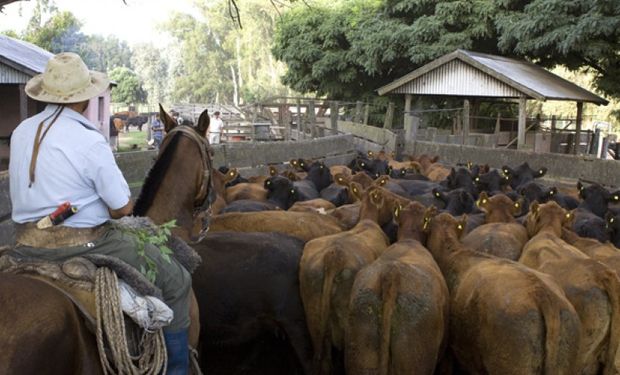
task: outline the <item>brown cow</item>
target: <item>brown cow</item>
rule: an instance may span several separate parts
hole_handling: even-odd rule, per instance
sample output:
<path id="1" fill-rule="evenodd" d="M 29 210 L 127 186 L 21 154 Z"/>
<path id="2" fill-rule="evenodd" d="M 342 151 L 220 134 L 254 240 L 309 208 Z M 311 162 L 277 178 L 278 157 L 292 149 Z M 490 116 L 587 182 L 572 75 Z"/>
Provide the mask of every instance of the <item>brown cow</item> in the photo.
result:
<path id="1" fill-rule="evenodd" d="M 581 322 L 582 334 L 578 366 L 580 374 L 598 374 L 602 369 L 605 374 L 617 373 L 618 369 L 614 366 L 620 338 L 620 281 L 616 273 L 606 266 L 587 256 L 561 239 L 562 226 L 572 225 L 573 215 L 559 206 L 555 201 L 540 205 L 536 202 L 531 204 L 526 220 L 526 227 L 531 239 L 524 247 L 519 261 L 529 267 L 551 275 L 563 289 L 579 316 Z"/>
<path id="2" fill-rule="evenodd" d="M 234 201 L 239 200 L 245 199 L 263 202 L 267 200 L 268 191 L 265 189 L 263 184 L 255 183 L 240 183 L 233 186 L 226 188 L 226 193 L 225 197 L 228 204 Z"/>
<path id="3" fill-rule="evenodd" d="M 335 217 L 343 226 L 347 230 L 351 229 L 356 225 L 359 220 L 359 217 L 361 206 L 359 202 L 357 203 L 344 205 L 336 208 L 327 212 L 331 216 Z"/>
<path id="4" fill-rule="evenodd" d="M 463 237 L 462 242 L 466 247 L 485 253 L 491 254 L 499 257 L 517 261 L 521 254 L 523 247 L 529 239 L 527 232 L 524 226 L 516 222 L 514 216 L 521 213 L 523 202 L 514 202 L 508 197 L 502 194 L 498 194 L 489 198 L 485 192 L 482 192 L 477 203 L 479 207 L 485 214 L 485 224 L 477 227 Z"/>
<path id="5" fill-rule="evenodd" d="M 448 308 L 449 293 L 441 272 L 429 252 L 421 243 L 422 221 L 418 219 L 424 216 L 425 207 L 416 201 L 401 211 L 396 207 L 396 214 L 399 224 L 398 241 L 382 253 L 377 260 L 357 274 L 351 293 L 349 322 L 346 334 L 345 359 L 347 374 L 433 374 L 438 361 L 442 356 L 447 342 Z"/>
<path id="6" fill-rule="evenodd" d="M 226 189 L 225 185 L 229 182 L 235 179 L 238 175 L 238 171 L 233 168 L 226 173 L 225 174 L 212 167 L 211 174 L 213 181 L 213 188 L 216 194 L 216 198 L 211 206 L 211 210 L 213 214 L 217 214 L 227 205 L 226 198 Z"/>
<path id="7" fill-rule="evenodd" d="M 469 373 L 486 374 L 574 374 L 580 339 L 580 328 L 579 319 L 574 309 L 562 291 L 550 277 L 508 260 L 495 257 L 465 248 L 459 241 L 466 224 L 465 220 L 458 221 L 449 214 L 442 213 L 432 218 L 424 217 L 429 234 L 427 246 L 441 269 L 450 291 L 450 349 L 461 368 Z"/>
<path id="8" fill-rule="evenodd" d="M 217 215 L 212 217 L 210 224 L 209 231 L 214 232 L 232 231 L 235 232 L 279 232 L 294 236 L 306 241 L 316 238 L 341 232 L 344 229 L 337 219 L 329 215 L 322 215 L 318 213 L 304 212 L 274 211 L 260 211 L 258 212 L 234 212 Z"/>
<path id="9" fill-rule="evenodd" d="M 333 370 L 332 365 L 332 350 L 343 351 L 345 347 L 345 329 L 347 322 L 350 292 L 357 272 L 375 260 L 389 245 L 389 241 L 379 225 L 384 223 L 379 219 L 391 215 L 390 205 L 378 189 L 370 189 L 363 197 L 359 223 L 355 227 L 348 231 L 315 239 L 305 245 L 300 265 L 300 288 L 308 325 L 315 353 L 315 368 L 319 370 L 319 374 L 331 374 Z"/>
<path id="10" fill-rule="evenodd" d="M 330 210 L 337 208 L 334 204 L 324 199 L 320 198 L 310 200 L 306 201 L 298 201 L 293 204 L 287 211 L 300 212 L 317 212 L 325 214 Z"/>

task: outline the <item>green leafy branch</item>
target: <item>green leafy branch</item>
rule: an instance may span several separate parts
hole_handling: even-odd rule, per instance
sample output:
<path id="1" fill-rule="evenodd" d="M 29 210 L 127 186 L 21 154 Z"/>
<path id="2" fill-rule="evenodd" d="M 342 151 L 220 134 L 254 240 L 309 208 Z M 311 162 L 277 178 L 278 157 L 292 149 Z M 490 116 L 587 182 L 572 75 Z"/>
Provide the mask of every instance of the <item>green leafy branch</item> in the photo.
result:
<path id="1" fill-rule="evenodd" d="M 147 243 L 153 245 L 159 249 L 161 257 L 169 263 L 171 262 L 170 255 L 174 252 L 166 245 L 171 234 L 171 229 L 176 227 L 176 220 L 172 220 L 165 223 L 158 226 L 157 225 L 154 233 L 148 229 L 132 229 L 131 231 L 135 236 L 137 240 L 137 254 L 144 259 L 146 264 L 146 269 L 142 264 L 140 267 L 140 272 L 150 281 L 154 283 L 158 272 L 157 266 L 154 260 L 146 254 L 145 248 Z"/>

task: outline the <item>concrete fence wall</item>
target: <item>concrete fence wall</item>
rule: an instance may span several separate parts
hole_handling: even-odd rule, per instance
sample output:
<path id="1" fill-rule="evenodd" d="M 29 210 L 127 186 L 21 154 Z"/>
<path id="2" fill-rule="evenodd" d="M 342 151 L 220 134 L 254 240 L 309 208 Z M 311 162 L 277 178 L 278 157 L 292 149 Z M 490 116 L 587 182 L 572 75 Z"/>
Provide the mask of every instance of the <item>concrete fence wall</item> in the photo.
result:
<path id="1" fill-rule="evenodd" d="M 527 161 L 532 168 L 547 167 L 549 176 L 558 178 L 581 179 L 598 182 L 605 185 L 620 186 L 620 161 L 598 159 L 591 156 L 581 156 L 551 153 L 535 153 L 531 151 L 486 148 L 470 146 L 445 144 L 418 141 L 414 142 L 409 141 L 404 152 L 414 154 L 423 154 L 440 155 L 440 161 L 449 164 L 453 164 L 470 161 L 477 164 L 487 164 L 492 167 L 499 168 L 504 165 L 515 166 Z"/>
<path id="2" fill-rule="evenodd" d="M 261 174 L 266 173 L 268 164 L 276 164 L 299 158 L 310 159 L 323 159 L 328 165 L 339 164 L 348 164 L 355 156 L 355 146 L 352 135 L 346 134 L 294 142 L 231 143 L 213 146 L 215 154 L 213 167 L 225 166 L 239 168 L 243 175 Z M 130 187 L 134 198 L 138 196 L 145 177 L 153 163 L 157 155 L 155 151 L 140 151 L 115 154 L 117 163 Z M 0 246 L 14 243 L 13 225 L 10 219 L 11 207 L 9 192 L 9 176 L 8 171 L 0 172 Z"/>

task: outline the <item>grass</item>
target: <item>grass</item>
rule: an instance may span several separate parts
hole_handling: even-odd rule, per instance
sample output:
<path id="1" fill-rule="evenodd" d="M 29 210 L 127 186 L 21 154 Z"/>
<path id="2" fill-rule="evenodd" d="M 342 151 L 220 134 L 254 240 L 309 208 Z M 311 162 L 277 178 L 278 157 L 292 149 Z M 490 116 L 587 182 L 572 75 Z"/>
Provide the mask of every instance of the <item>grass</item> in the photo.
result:
<path id="1" fill-rule="evenodd" d="M 145 150 L 148 148 L 146 131 L 139 131 L 136 129 L 130 129 L 129 133 L 119 133 L 119 143 L 118 152 L 137 151 L 141 150 Z"/>

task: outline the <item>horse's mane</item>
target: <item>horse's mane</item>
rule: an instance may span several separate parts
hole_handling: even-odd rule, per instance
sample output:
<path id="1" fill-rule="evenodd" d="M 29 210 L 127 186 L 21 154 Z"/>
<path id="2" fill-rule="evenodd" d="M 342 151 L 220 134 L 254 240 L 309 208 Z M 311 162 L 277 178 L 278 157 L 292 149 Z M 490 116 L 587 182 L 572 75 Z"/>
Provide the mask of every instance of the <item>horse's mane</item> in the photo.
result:
<path id="1" fill-rule="evenodd" d="M 182 135 L 180 132 L 177 132 L 168 143 L 165 148 L 164 151 L 158 158 L 148 173 L 134 207 L 133 214 L 137 216 L 145 216 L 147 211 L 151 206 L 160 187 L 165 175 L 168 170 Z"/>

